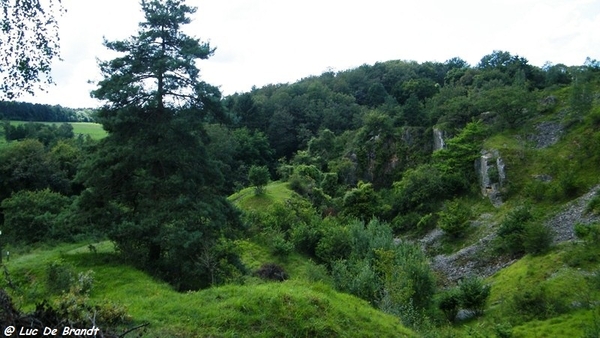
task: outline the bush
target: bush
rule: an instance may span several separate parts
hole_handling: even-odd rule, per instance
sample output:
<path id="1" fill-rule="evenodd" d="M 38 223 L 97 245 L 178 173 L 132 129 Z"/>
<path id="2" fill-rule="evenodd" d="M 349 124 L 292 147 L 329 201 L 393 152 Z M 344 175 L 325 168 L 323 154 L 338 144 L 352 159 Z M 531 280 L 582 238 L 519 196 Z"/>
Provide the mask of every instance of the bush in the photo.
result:
<path id="1" fill-rule="evenodd" d="M 459 282 L 459 288 L 461 295 L 461 303 L 464 308 L 473 311 L 477 315 L 482 315 L 484 311 L 485 304 L 490 295 L 491 289 L 489 285 L 484 284 L 480 278 L 474 277 L 469 277 Z"/>
<path id="2" fill-rule="evenodd" d="M 260 195 L 264 193 L 264 187 L 268 184 L 270 177 L 269 171 L 266 166 L 252 166 L 249 171 L 248 178 L 250 182 L 255 188 L 255 195 Z"/>
<path id="3" fill-rule="evenodd" d="M 327 264 L 330 264 L 335 261 L 348 258 L 352 250 L 352 240 L 349 232 L 346 227 L 336 226 L 325 229 L 324 230 L 323 236 L 317 245 L 315 252 L 317 257 Z"/>
<path id="4" fill-rule="evenodd" d="M 550 229 L 544 225 L 540 223 L 531 223 L 526 227 L 523 240 L 523 245 L 525 252 L 535 255 L 545 254 L 550 248 L 553 240 L 553 236 Z"/>
<path id="5" fill-rule="evenodd" d="M 585 212 L 594 215 L 600 215 L 600 191 L 597 191 L 595 195 L 588 203 L 585 209 Z"/>
<path id="6" fill-rule="evenodd" d="M 284 235 L 280 232 L 275 231 L 271 233 L 269 246 L 273 255 L 284 257 L 289 255 L 294 249 L 294 245 L 285 239 Z"/>
<path id="7" fill-rule="evenodd" d="M 288 279 L 288 276 L 283 267 L 280 266 L 274 263 L 265 263 L 255 272 L 260 278 L 268 280 L 283 281 Z"/>
<path id="8" fill-rule="evenodd" d="M 543 285 L 535 284 L 533 285 L 525 285 L 515 291 L 511 299 L 512 303 L 512 311 L 519 315 L 520 318 L 526 321 L 537 319 L 543 320 L 554 316 L 554 315 L 562 313 L 567 310 L 566 304 L 557 297 L 550 294 Z"/>
<path id="9" fill-rule="evenodd" d="M 38 191 L 31 191 L 21 190 L 3 201 L 1 205 L 4 213 L 4 227 L 6 230 L 6 235 L 10 237 L 10 240 L 19 242 L 32 243 L 50 239 L 71 239 L 65 238 L 70 231 L 63 231 L 64 224 L 57 221 L 60 213 L 67 209 L 70 203 L 70 199 L 58 193 L 50 191 L 50 188 Z"/>
<path id="10" fill-rule="evenodd" d="M 457 315 L 460 308 L 462 297 L 461 293 L 459 289 L 454 288 L 444 292 L 439 295 L 438 302 L 438 306 L 442 311 L 446 317 L 447 321 L 453 322 Z"/>
<path id="11" fill-rule="evenodd" d="M 75 282 L 75 275 L 74 268 L 70 265 L 67 264 L 62 261 L 54 261 L 49 264 L 46 270 L 46 289 L 52 293 L 56 293 L 67 292 Z"/>
<path id="12" fill-rule="evenodd" d="M 505 218 L 498 229 L 497 234 L 498 234 L 497 247 L 501 252 L 512 254 L 520 254 L 525 251 L 524 244 L 524 240 L 526 228 L 526 224 L 531 221 L 533 217 L 528 207 L 518 207 L 511 211 Z"/>
<path id="13" fill-rule="evenodd" d="M 470 225 L 469 220 L 472 214 L 470 208 L 458 201 L 453 201 L 446 204 L 446 205 L 442 211 L 438 213 L 439 218 L 438 223 L 441 229 L 447 234 L 453 238 L 463 237 Z"/>

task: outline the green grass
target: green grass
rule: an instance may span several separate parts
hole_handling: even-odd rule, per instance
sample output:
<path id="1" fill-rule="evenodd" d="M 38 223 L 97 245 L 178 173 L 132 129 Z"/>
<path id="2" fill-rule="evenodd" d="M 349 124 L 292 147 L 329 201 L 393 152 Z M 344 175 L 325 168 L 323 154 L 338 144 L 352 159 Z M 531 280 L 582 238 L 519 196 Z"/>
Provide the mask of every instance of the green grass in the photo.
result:
<path id="1" fill-rule="evenodd" d="M 414 333 L 402 326 L 398 318 L 375 310 L 366 302 L 349 295 L 338 293 L 329 286 L 321 283 L 311 284 L 298 278 L 281 283 L 256 282 L 244 285 L 228 285 L 195 292 L 177 293 L 170 286 L 118 261 L 110 242 L 95 243 L 96 253 L 91 252 L 87 243 L 60 245 L 51 249 L 40 248 L 16 257 L 6 264 L 12 279 L 24 286 L 35 287 L 43 284 L 45 269 L 49 262 L 59 259 L 71 264 L 79 271 L 93 270 L 95 283 L 90 296 L 92 301 L 111 301 L 125 307 L 133 320 L 131 326 L 141 323 L 151 323 L 144 337 L 352 337 L 417 337 Z M 258 263 L 268 256 L 250 243 L 243 245 L 254 257 L 244 257 L 246 261 Z M 290 265 L 299 265 L 291 260 Z"/>
<path id="2" fill-rule="evenodd" d="M 93 139 L 101 139 L 107 136 L 107 132 L 103 128 L 101 124 L 89 122 L 69 122 L 73 127 L 73 131 L 75 135 L 81 134 L 85 135 L 89 135 Z M 41 123 L 58 126 L 64 122 L 33 122 L 36 123 Z M 11 121 L 11 124 L 16 125 L 24 124 L 30 122 L 20 121 Z"/>
<path id="3" fill-rule="evenodd" d="M 242 209 L 247 211 L 252 210 L 266 210 L 267 207 L 277 202 L 283 202 L 293 196 L 294 192 L 288 188 L 288 182 L 277 181 L 271 182 L 265 187 L 265 192 L 261 195 L 255 195 L 254 191 L 254 187 L 248 187 L 230 196 L 228 199 Z"/>

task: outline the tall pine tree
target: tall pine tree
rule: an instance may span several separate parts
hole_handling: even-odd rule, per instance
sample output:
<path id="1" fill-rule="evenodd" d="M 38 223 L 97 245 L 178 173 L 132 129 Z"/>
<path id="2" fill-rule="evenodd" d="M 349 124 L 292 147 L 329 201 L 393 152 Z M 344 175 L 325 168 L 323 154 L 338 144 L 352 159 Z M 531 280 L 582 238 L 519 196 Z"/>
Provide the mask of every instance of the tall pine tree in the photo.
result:
<path id="1" fill-rule="evenodd" d="M 119 57 L 99 64 L 104 77 L 92 95 L 105 102 L 99 113 L 99 120 L 110 134 L 98 144 L 95 152 L 83 168 L 80 177 L 86 188 L 80 200 L 81 214 L 87 223 L 106 233 L 123 255 L 144 268 L 160 275 L 180 289 L 194 289 L 220 282 L 236 262 L 230 243 L 239 225 L 237 212 L 220 193 L 223 178 L 217 166 L 207 155 L 202 123 L 219 116 L 222 111 L 218 89 L 199 80 L 199 72 L 194 60 L 207 58 L 215 52 L 209 45 L 182 32 L 181 27 L 190 22 L 189 16 L 197 10 L 188 6 L 181 0 L 154 0 L 140 2 L 146 19 L 140 24 L 138 34 L 124 41 L 104 42 L 107 48 L 123 54 Z"/>

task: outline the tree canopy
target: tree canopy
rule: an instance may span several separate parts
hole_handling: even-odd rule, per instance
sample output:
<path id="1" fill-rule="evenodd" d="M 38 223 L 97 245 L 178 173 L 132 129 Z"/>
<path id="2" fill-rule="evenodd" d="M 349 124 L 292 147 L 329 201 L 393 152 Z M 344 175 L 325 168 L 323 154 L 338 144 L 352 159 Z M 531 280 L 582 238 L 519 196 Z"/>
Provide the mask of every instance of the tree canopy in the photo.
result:
<path id="1" fill-rule="evenodd" d="M 0 7 L 1 11 L 0 18 L 1 31 L 0 38 L 0 98 L 14 99 L 25 93 L 33 94 L 37 90 L 43 89 L 45 85 L 54 83 L 50 74 L 52 61 L 59 58 L 59 45 L 58 23 L 57 19 L 64 11 L 61 0 L 42 1 L 38 0 L 0 0 Z"/>
<path id="2" fill-rule="evenodd" d="M 220 113 L 219 90 L 199 80 L 195 60 L 206 58 L 214 51 L 208 44 L 182 33 L 181 26 L 190 22 L 189 16 L 196 11 L 179 0 L 154 0 L 141 2 L 145 17 L 137 34 L 124 41 L 104 42 L 108 48 L 124 54 L 119 57 L 99 64 L 105 77 L 91 95 L 106 102 L 98 113 L 100 122 L 110 134 L 97 145 L 96 151 L 84 167 L 80 177 L 87 188 L 82 194 L 81 205 L 85 220 L 105 230 L 124 255 L 148 270 L 156 272 L 180 289 L 192 289 L 219 282 L 236 258 L 227 250 L 227 242 L 232 236 L 238 224 L 237 211 L 220 195 L 223 178 L 218 166 L 209 156 L 203 124 L 209 114 Z"/>

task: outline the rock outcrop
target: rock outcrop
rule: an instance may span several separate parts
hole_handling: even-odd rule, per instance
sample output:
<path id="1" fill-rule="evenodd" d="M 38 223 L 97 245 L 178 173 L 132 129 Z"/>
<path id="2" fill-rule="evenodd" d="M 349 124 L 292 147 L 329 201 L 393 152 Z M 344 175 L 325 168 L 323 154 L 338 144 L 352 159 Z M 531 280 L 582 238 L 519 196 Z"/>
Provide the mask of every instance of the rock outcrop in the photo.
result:
<path id="1" fill-rule="evenodd" d="M 484 197 L 488 197 L 494 206 L 499 207 L 502 203 L 502 188 L 506 179 L 505 166 L 504 162 L 499 153 L 498 150 L 483 150 L 479 159 L 475 163 L 475 168 L 479 176 L 481 192 Z"/>

